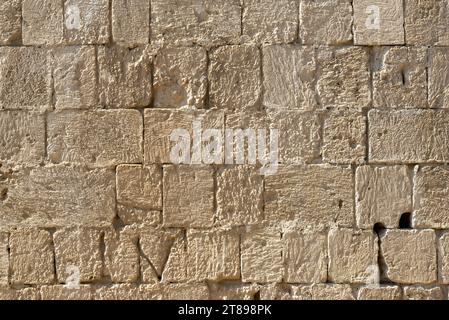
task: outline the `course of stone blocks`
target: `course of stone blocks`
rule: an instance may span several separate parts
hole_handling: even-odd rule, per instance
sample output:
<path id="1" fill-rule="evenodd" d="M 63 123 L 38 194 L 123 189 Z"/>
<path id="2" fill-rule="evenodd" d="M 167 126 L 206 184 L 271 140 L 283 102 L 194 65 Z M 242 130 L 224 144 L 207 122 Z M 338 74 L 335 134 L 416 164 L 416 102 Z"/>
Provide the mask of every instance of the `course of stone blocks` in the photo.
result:
<path id="1" fill-rule="evenodd" d="M 443 0 L 2 0 L 0 4 L 0 299 L 448 299 L 449 278 L 449 3 Z M 252 162 L 255 150 L 250 140 L 250 132 L 278 132 L 274 171 L 264 174 L 261 158 Z M 215 140 L 191 140 L 199 125 L 213 136 L 240 131 L 243 144 L 231 143 L 231 154 L 214 153 L 215 158 L 204 157 Z M 173 132 L 182 132 L 178 145 L 194 151 L 175 162 Z M 241 151 L 244 161 L 232 161 Z"/>

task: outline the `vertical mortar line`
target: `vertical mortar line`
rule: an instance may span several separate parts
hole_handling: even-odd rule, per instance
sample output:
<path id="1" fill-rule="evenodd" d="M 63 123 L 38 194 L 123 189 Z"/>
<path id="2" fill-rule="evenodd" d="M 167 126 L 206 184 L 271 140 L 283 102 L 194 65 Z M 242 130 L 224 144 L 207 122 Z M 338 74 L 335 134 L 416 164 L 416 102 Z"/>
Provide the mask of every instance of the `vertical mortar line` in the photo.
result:
<path id="1" fill-rule="evenodd" d="M 259 61 L 259 68 L 260 88 L 260 95 L 259 100 L 260 102 L 259 111 L 261 111 L 265 110 L 264 101 L 265 91 L 264 78 L 263 61 L 264 57 L 263 52 L 263 48 L 261 44 L 259 47 L 258 45 Z"/>
<path id="2" fill-rule="evenodd" d="M 7 281 L 10 286 L 12 285 L 12 273 L 11 256 L 11 246 L 10 241 L 11 233 L 8 233 L 7 236 L 7 240 L 8 246 L 7 244 L 8 262 L 8 268 Z"/>
<path id="3" fill-rule="evenodd" d="M 432 60 L 430 54 L 431 56 L 431 51 L 433 51 L 430 46 L 427 46 L 426 51 L 426 86 L 427 100 L 427 104 L 429 108 L 431 107 L 430 102 L 430 78 L 431 62 Z"/>
<path id="4" fill-rule="evenodd" d="M 404 46 L 407 46 L 406 29 L 406 2 L 407 2 L 406 0 L 402 0 L 402 4 L 403 18 L 403 24 L 404 40 Z"/>
<path id="5" fill-rule="evenodd" d="M 112 17 L 112 1 L 114 0 L 109 0 L 108 7 L 108 25 L 109 39 L 109 43 L 111 46 L 114 40 L 113 38 L 112 25 L 113 22 Z"/>
<path id="6" fill-rule="evenodd" d="M 351 0 L 351 11 L 352 9 L 351 15 L 352 19 L 351 20 L 351 29 L 350 27 L 352 38 L 352 45 L 355 46 L 356 46 L 355 41 L 355 17 L 354 2 L 355 1 Z"/>
<path id="7" fill-rule="evenodd" d="M 210 79 L 209 75 L 210 69 L 210 53 L 211 53 L 210 49 L 205 49 L 206 53 L 206 58 L 205 75 L 206 87 L 206 91 L 204 97 L 203 106 L 204 104 L 204 109 L 210 109 Z"/>
<path id="8" fill-rule="evenodd" d="M 296 41 L 292 41 L 294 42 L 301 43 L 300 33 L 301 23 L 301 14 L 302 4 L 302 0 L 297 0 L 298 2 L 297 7 L 298 11 L 297 16 L 296 36 Z"/>
<path id="9" fill-rule="evenodd" d="M 102 104 L 101 103 L 100 98 L 100 77 L 99 58 L 99 50 L 98 52 L 99 47 L 96 45 L 94 45 L 95 63 L 95 84 L 96 88 L 95 89 L 95 100 L 98 105 Z"/>
<path id="10" fill-rule="evenodd" d="M 240 36 L 243 36 L 243 20 L 245 4 L 244 5 L 245 0 L 240 0 Z"/>
<path id="11" fill-rule="evenodd" d="M 152 9 L 151 0 L 147 0 L 149 4 L 149 18 L 148 16 L 149 22 L 149 28 L 148 32 L 149 31 L 147 39 L 149 44 L 150 43 L 151 45 L 151 38 L 152 22 Z"/>

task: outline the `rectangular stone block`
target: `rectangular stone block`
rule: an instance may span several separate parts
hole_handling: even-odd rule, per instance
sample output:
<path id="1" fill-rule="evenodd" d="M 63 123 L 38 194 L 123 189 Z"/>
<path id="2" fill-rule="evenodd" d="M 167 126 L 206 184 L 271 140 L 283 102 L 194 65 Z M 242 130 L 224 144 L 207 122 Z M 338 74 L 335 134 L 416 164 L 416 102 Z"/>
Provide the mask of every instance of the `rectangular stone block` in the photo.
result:
<path id="1" fill-rule="evenodd" d="M 27 167 L 10 169 L 0 168 L 0 189 L 3 190 L 0 205 L 0 230 L 6 230 L 17 227 L 65 227 L 78 225 L 97 226 L 109 225 L 115 215 L 115 171 L 103 169 L 90 169 L 83 166 L 53 165 L 42 167 Z"/>
<path id="2" fill-rule="evenodd" d="M 99 166 L 111 166 L 123 163 L 141 163 L 143 158 L 142 141 L 143 123 L 141 114 L 136 110 L 109 110 L 87 111 L 83 112 L 67 110 L 48 114 L 47 120 L 48 142 L 47 150 L 49 159 L 54 163 L 69 162 L 90 163 Z"/>
<path id="3" fill-rule="evenodd" d="M 54 45 L 61 44 L 63 39 L 63 11 L 64 1 L 34 0 L 21 0 L 22 4 L 22 40 L 24 45 Z"/>
<path id="4" fill-rule="evenodd" d="M 157 43 L 169 43 L 182 46 L 190 46 L 194 44 L 208 47 L 221 45 L 231 43 L 237 43 L 241 34 L 241 9 L 239 0 L 219 0 L 215 1 L 189 0 L 177 1 L 179 0 L 155 0 L 151 2 L 151 41 Z"/>
<path id="5" fill-rule="evenodd" d="M 121 221 L 126 225 L 138 224 L 142 224 L 150 226 L 156 226 L 162 224 L 162 212 L 153 210 L 142 209 L 130 207 L 123 205 L 117 204 L 117 214 Z"/>
<path id="6" fill-rule="evenodd" d="M 187 237 L 185 233 L 183 233 L 182 236 L 177 236 L 174 241 L 170 248 L 168 257 L 165 264 L 165 267 L 162 272 L 161 282 L 163 283 L 184 282 L 188 282 L 187 265 L 188 258 L 187 254 Z"/>
<path id="7" fill-rule="evenodd" d="M 449 132 L 449 114 L 441 110 L 404 110 L 398 111 L 376 110 L 372 110 L 368 113 L 369 131 L 369 158 L 372 163 L 417 163 L 436 162 L 440 163 L 449 161 L 449 146 L 446 142 Z"/>
<path id="8" fill-rule="evenodd" d="M 371 283 L 378 273 L 378 239 L 372 231 L 359 231 L 351 229 L 331 229 L 328 236 L 329 252 L 329 281 L 336 283 Z"/>
<path id="9" fill-rule="evenodd" d="M 350 285 L 342 284 L 315 284 L 311 285 L 306 285 L 292 286 L 292 295 L 293 299 L 298 300 L 354 300 L 352 289 Z"/>
<path id="10" fill-rule="evenodd" d="M 154 98 L 153 103 L 154 107 L 185 107 L 187 106 L 199 108 L 204 108 L 207 88 L 207 53 L 205 49 L 198 47 L 188 48 L 184 47 L 172 48 L 161 50 L 157 55 L 155 59 L 154 76 L 153 84 Z"/>
<path id="11" fill-rule="evenodd" d="M 22 0 L 4 0 L 0 5 L 0 45 L 9 45 L 20 44 L 22 36 Z"/>
<path id="12" fill-rule="evenodd" d="M 34 287 L 26 287 L 22 289 L 11 289 L 10 287 L 6 286 L 4 287 L 0 287 L 0 300 L 16 300 L 20 301 L 25 300 L 29 301 L 33 300 L 40 300 L 41 298 L 39 289 L 38 289 Z"/>
<path id="13" fill-rule="evenodd" d="M 93 297 L 94 300 L 121 300 L 119 301 L 128 300 L 161 300 L 163 296 L 163 290 L 164 290 L 161 286 L 150 284 L 152 285 L 147 285 L 143 284 L 139 285 L 125 284 L 115 284 L 111 286 L 102 286 L 94 288 Z"/>
<path id="14" fill-rule="evenodd" d="M 55 277 L 54 270 L 54 259 L 52 237 L 50 233 L 44 230 L 32 229 L 20 229 L 12 231 L 10 235 L 10 259 L 11 281 L 14 284 L 23 284 L 27 285 L 40 284 L 46 284 L 53 283 Z"/>
<path id="15" fill-rule="evenodd" d="M 7 233 L 0 233 L 0 286 L 3 285 L 8 285 L 9 281 L 9 234 Z"/>
<path id="16" fill-rule="evenodd" d="M 286 45 L 281 46 L 277 45 L 263 47 L 263 62 L 263 84 L 264 88 L 263 97 L 263 105 L 268 108 L 281 109 L 297 109 L 308 110 L 316 108 L 317 104 L 315 91 L 316 67 L 315 48 L 306 46 Z"/>
<path id="17" fill-rule="evenodd" d="M 265 182 L 265 210 L 266 218 L 270 220 L 294 220 L 305 226 L 328 226 L 335 223 L 340 226 L 353 226 L 353 175 L 350 168 L 345 168 L 322 165 L 312 165 L 308 166 L 281 166 L 276 174 L 266 177 Z"/>
<path id="18" fill-rule="evenodd" d="M 374 50 L 373 87 L 373 99 L 374 107 L 381 108 L 428 108 L 427 95 L 427 48 L 423 47 L 382 47 Z"/>
<path id="19" fill-rule="evenodd" d="M 210 300 L 254 300 L 254 297 L 259 294 L 260 287 L 255 284 L 244 284 L 229 282 L 222 283 L 210 283 L 209 288 Z"/>
<path id="20" fill-rule="evenodd" d="M 320 0 L 316 1 L 304 0 L 300 0 L 300 38 L 304 44 L 311 45 L 321 44 L 338 45 L 348 43 L 352 40 L 352 6 L 350 0 Z"/>
<path id="21" fill-rule="evenodd" d="M 54 88 L 55 107 L 58 109 L 82 109 L 93 108 L 97 106 L 98 87 L 96 54 L 95 46 L 75 46 L 73 47 L 64 47 L 53 50 L 52 55 L 52 61 Z"/>
<path id="22" fill-rule="evenodd" d="M 243 35 L 247 37 L 249 42 L 254 42 L 259 44 L 274 43 L 290 43 L 297 39 L 299 5 L 297 0 L 282 0 L 278 1 L 264 0 L 246 0 L 243 4 L 242 9 L 243 13 L 242 18 L 242 23 Z"/>
<path id="23" fill-rule="evenodd" d="M 99 97 L 101 105 L 110 108 L 136 108 L 149 106 L 152 98 L 152 73 L 151 69 L 152 59 L 152 55 L 148 46 L 129 49 L 124 47 L 116 46 L 109 47 L 99 46 L 98 51 L 99 77 Z"/>
<path id="24" fill-rule="evenodd" d="M 386 278 L 394 283 L 403 284 L 429 284 L 437 281 L 437 257 L 436 238 L 434 230 L 386 230 L 380 239 L 382 256 L 386 266 L 385 273 Z"/>
<path id="25" fill-rule="evenodd" d="M 4 161 L 14 163 L 40 163 L 43 159 L 45 155 L 45 119 L 43 114 L 23 111 L 0 111 L 0 161 Z"/>
<path id="26" fill-rule="evenodd" d="M 180 227 L 203 228 L 212 226 L 214 219 L 214 169 L 209 166 L 194 166 L 182 165 L 178 166 L 168 165 L 163 167 L 163 223 L 165 227 Z"/>
<path id="27" fill-rule="evenodd" d="M 402 300 L 402 292 L 400 286 L 367 286 L 365 287 L 361 287 L 358 292 L 357 299 L 358 300 Z"/>
<path id="28" fill-rule="evenodd" d="M 52 99 L 50 59 L 47 50 L 33 47 L 0 47 L 0 108 L 9 109 L 47 109 L 51 104 Z"/>
<path id="29" fill-rule="evenodd" d="M 438 240 L 438 273 L 439 279 L 438 279 L 440 283 L 448 284 L 449 282 L 449 233 L 446 231 L 439 235 Z"/>
<path id="30" fill-rule="evenodd" d="M 239 46 L 228 46 L 220 47 L 212 51 L 209 56 L 210 60 L 209 71 L 209 98 L 210 108 L 230 110 L 259 110 L 261 102 L 262 92 L 261 57 L 259 49 L 251 45 L 243 45 Z"/>
<path id="31" fill-rule="evenodd" d="M 149 43 L 150 31 L 150 0 L 113 0 L 111 9 L 112 21 L 112 34 L 114 42 L 115 42 L 121 45 L 132 47 Z"/>
<path id="32" fill-rule="evenodd" d="M 400 45 L 404 44 L 404 24 L 403 1 L 399 0 L 381 1 L 383 0 L 353 0 L 354 14 L 354 43 L 357 45 Z"/>
<path id="33" fill-rule="evenodd" d="M 400 218 L 403 213 L 412 212 L 412 171 L 406 166 L 386 166 L 382 167 L 366 166 L 361 166 L 356 169 L 356 215 L 357 227 L 365 229 L 372 229 L 376 223 L 380 223 L 387 228 L 395 228 L 399 227 Z"/>
<path id="34" fill-rule="evenodd" d="M 166 300 L 209 300 L 209 292 L 207 284 L 200 284 L 178 283 L 179 284 L 172 283 L 174 284 L 169 284 L 163 287 L 163 299 Z"/>
<path id="35" fill-rule="evenodd" d="M 403 288 L 404 292 L 404 300 L 446 300 L 443 293 L 442 289 L 439 287 L 434 287 L 412 286 L 406 286 Z"/>
<path id="36" fill-rule="evenodd" d="M 449 78 L 447 72 L 449 68 L 449 49 L 442 47 L 433 47 L 429 48 L 428 59 L 429 57 L 428 70 L 428 102 L 430 108 L 449 108 L 449 93 L 448 89 L 449 85 Z"/>
<path id="37" fill-rule="evenodd" d="M 81 285 L 77 288 L 68 288 L 62 285 L 46 286 L 48 285 L 40 287 L 41 300 L 92 300 L 92 288 L 88 285 Z"/>

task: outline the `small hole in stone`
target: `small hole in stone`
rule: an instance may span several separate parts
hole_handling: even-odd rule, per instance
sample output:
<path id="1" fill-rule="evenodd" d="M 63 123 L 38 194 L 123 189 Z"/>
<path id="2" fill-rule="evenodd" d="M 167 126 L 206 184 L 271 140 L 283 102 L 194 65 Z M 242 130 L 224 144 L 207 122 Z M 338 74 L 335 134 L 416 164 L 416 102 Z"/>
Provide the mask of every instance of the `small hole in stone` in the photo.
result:
<path id="1" fill-rule="evenodd" d="M 399 223 L 399 228 L 402 229 L 411 229 L 411 213 L 403 213 L 400 218 Z"/>
<path id="2" fill-rule="evenodd" d="M 253 298 L 255 299 L 253 300 L 261 300 L 260 295 L 260 291 L 259 291 L 255 293 Z"/>
<path id="3" fill-rule="evenodd" d="M 340 199 L 338 203 L 339 208 L 341 209 L 343 205 L 343 201 Z"/>
<path id="4" fill-rule="evenodd" d="M 375 223 L 375 225 L 373 227 L 373 232 L 377 234 L 378 236 L 384 229 L 385 231 L 385 227 L 382 223 L 378 222 L 379 223 Z"/>
<path id="5" fill-rule="evenodd" d="M 6 199 L 8 196 L 8 189 L 6 188 L 2 189 L 0 189 L 0 201 L 2 201 L 6 200 Z"/>

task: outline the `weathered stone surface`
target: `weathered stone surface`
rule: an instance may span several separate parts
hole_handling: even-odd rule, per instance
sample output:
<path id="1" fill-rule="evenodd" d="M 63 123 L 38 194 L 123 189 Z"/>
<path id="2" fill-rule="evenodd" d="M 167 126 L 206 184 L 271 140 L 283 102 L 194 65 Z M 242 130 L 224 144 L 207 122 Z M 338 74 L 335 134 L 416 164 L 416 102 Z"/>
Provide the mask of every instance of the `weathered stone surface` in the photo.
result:
<path id="1" fill-rule="evenodd" d="M 343 44 L 352 41 L 352 6 L 350 0 L 321 0 L 317 1 L 301 0 L 300 11 L 300 38 L 304 44 Z"/>
<path id="2" fill-rule="evenodd" d="M 383 167 L 361 166 L 356 169 L 356 216 L 357 226 L 364 229 L 371 229 L 376 223 L 380 223 L 387 228 L 398 228 L 400 218 L 403 213 L 412 212 L 412 185 L 411 170 L 406 166 L 387 166 Z"/>
<path id="3" fill-rule="evenodd" d="M 220 169 L 217 173 L 217 189 L 216 193 L 217 211 L 217 218 L 219 223 L 230 225 L 245 225 L 259 223 L 263 218 L 263 196 L 264 180 L 255 167 L 238 165 L 233 167 L 227 167 Z"/>
<path id="4" fill-rule="evenodd" d="M 356 45 L 400 45 L 404 44 L 404 25 L 403 0 L 393 0 L 389 1 L 375 0 L 353 0 L 354 14 L 354 41 Z"/>
<path id="5" fill-rule="evenodd" d="M 163 297 L 163 287 L 155 285 L 149 285 L 141 284 L 143 285 L 120 284 L 115 284 L 111 286 L 105 286 L 99 287 L 94 290 L 93 299 L 96 300 L 161 300 Z"/>
<path id="6" fill-rule="evenodd" d="M 98 230 L 89 228 L 70 228 L 56 231 L 53 236 L 54 245 L 55 249 L 56 267 L 57 278 L 60 283 L 64 283 L 71 285 L 72 281 L 79 284 L 79 282 L 91 282 L 100 279 L 102 275 L 103 259 L 101 251 L 101 246 L 102 232 Z"/>
<path id="7" fill-rule="evenodd" d="M 0 108 L 13 109 L 23 108 L 30 109 L 39 109 L 48 108 L 51 103 L 52 92 L 51 85 L 51 78 L 50 61 L 48 52 L 44 49 L 32 47 L 0 47 Z"/>
<path id="8" fill-rule="evenodd" d="M 293 300 L 294 298 L 292 294 L 293 289 L 291 285 L 282 283 L 273 283 L 271 284 L 261 285 L 260 288 L 259 296 L 260 300 Z"/>
<path id="9" fill-rule="evenodd" d="M 327 278 L 327 239 L 326 235 L 322 233 L 302 232 L 289 231 L 284 233 L 282 238 L 283 244 L 283 263 L 285 267 L 283 281 L 290 283 L 313 283 L 326 282 Z"/>
<path id="10" fill-rule="evenodd" d="M 92 296 L 91 287 L 88 285 L 81 285 L 77 288 L 68 288 L 64 286 L 60 285 L 53 286 L 44 286 L 40 287 L 41 300 L 91 300 Z"/>
<path id="11" fill-rule="evenodd" d="M 223 130 L 224 124 L 224 113 L 215 110 L 205 111 L 199 111 L 188 109 L 179 110 L 145 109 L 144 113 L 145 151 L 145 163 L 150 164 L 173 163 L 171 153 L 173 149 L 180 141 L 171 141 L 170 137 L 174 130 L 186 130 L 185 134 L 190 136 L 181 140 L 186 142 L 190 152 L 187 158 L 190 160 L 183 163 L 202 163 L 202 157 L 193 157 L 195 148 L 191 147 L 200 144 L 204 147 L 206 142 L 201 143 L 193 141 L 195 133 L 193 129 L 194 121 L 200 124 L 202 131 L 198 133 L 198 138 L 206 129 L 216 129 Z"/>
<path id="12" fill-rule="evenodd" d="M 0 286 L 0 300 L 29 300 L 27 301 L 34 300 L 40 300 L 40 292 L 37 288 L 31 287 L 27 287 L 22 289 L 16 290 L 18 289 L 12 289 L 8 286 Z"/>
<path id="13" fill-rule="evenodd" d="M 20 43 L 21 38 L 22 34 L 22 0 L 4 0 L 0 5 L 0 45 L 7 45 Z"/>
<path id="14" fill-rule="evenodd" d="M 199 108 L 204 108 L 207 88 L 207 54 L 205 49 L 198 47 L 188 48 L 183 47 L 175 48 L 165 49 L 158 53 L 155 59 L 155 65 L 153 85 L 154 97 L 153 105 L 156 107 L 180 107 L 187 106 Z"/>
<path id="15" fill-rule="evenodd" d="M 149 42 L 150 32 L 150 1 L 146 0 L 114 0 L 111 7 L 112 15 L 112 34 L 115 42 L 125 46 L 134 47 L 140 45 L 144 45 Z"/>
<path id="16" fill-rule="evenodd" d="M 324 162 L 347 164 L 359 164 L 364 162 L 366 149 L 366 118 L 361 113 L 345 111 L 332 111 L 324 120 L 322 154 Z"/>
<path id="17" fill-rule="evenodd" d="M 282 246 L 281 236 L 280 232 L 263 228 L 258 228 L 242 235 L 241 252 L 241 273 L 243 282 L 255 282 L 260 283 L 281 282 L 283 275 Z"/>
<path id="18" fill-rule="evenodd" d="M 9 234 L 5 233 L 0 233 L 0 286 L 4 285 L 8 285 L 9 277 L 9 251 L 8 253 L 9 245 Z"/>
<path id="19" fill-rule="evenodd" d="M 103 44 L 108 43 L 110 35 L 109 34 L 109 0 L 66 0 L 64 3 L 64 39 L 67 44 Z"/>
<path id="20" fill-rule="evenodd" d="M 214 219 L 214 171 L 212 167 L 204 166 L 192 166 L 182 165 L 178 166 L 168 165 L 163 168 L 163 223 L 165 227 L 182 227 L 203 228 L 212 226 Z"/>
<path id="21" fill-rule="evenodd" d="M 260 107 L 262 95 L 261 62 L 259 49 L 254 46 L 245 46 L 224 46 L 212 51 L 209 56 L 210 60 L 209 71 L 209 86 L 210 108 L 215 108 L 229 110 L 258 110 Z"/>
<path id="22" fill-rule="evenodd" d="M 430 108 L 449 108 L 449 79 L 447 71 L 449 68 L 449 49 L 441 47 L 434 47 L 429 49 L 428 81 L 428 100 Z"/>
<path id="23" fill-rule="evenodd" d="M 317 90 L 321 107 L 339 107 L 358 108 L 367 107 L 370 103 L 370 76 L 369 55 L 366 48 L 358 47 L 347 47 L 339 48 L 325 47 L 318 50 L 318 69 Z"/>
<path id="24" fill-rule="evenodd" d="M 442 289 L 439 287 L 434 287 L 412 286 L 405 286 L 403 290 L 404 290 L 404 300 L 445 300 L 444 298 Z"/>
<path id="25" fill-rule="evenodd" d="M 241 9 L 239 0 L 220 0 L 209 2 L 198 0 L 181 1 L 175 0 L 155 0 L 151 2 L 151 42 L 167 42 L 175 45 L 188 46 L 193 44 L 197 44 L 203 46 L 212 46 L 221 45 L 229 43 L 236 43 L 239 39 L 241 31 Z"/>
<path id="26" fill-rule="evenodd" d="M 122 221 L 125 225 L 138 224 L 144 224 L 150 226 L 156 226 L 161 224 L 162 219 L 162 215 L 161 211 L 149 210 L 130 207 L 118 204 L 117 207 L 117 214 Z"/>
<path id="27" fill-rule="evenodd" d="M 411 283 L 424 284 L 429 284 L 437 280 L 436 236 L 434 230 L 387 230 L 381 237 L 381 251 L 386 265 L 385 276 L 390 280 L 396 283 L 407 284 Z"/>
<path id="28" fill-rule="evenodd" d="M 179 284 L 169 284 L 163 287 L 163 298 L 166 300 L 205 300 L 209 299 L 209 292 L 208 288 L 206 284 L 195 284 L 181 283 Z"/>
<path id="29" fill-rule="evenodd" d="M 449 143 L 447 143 L 449 132 L 449 114 L 441 110 L 404 110 L 398 111 L 372 110 L 368 113 L 369 129 L 369 158 L 371 162 L 376 163 L 380 162 L 405 163 L 445 162 L 449 161 Z"/>
<path id="30" fill-rule="evenodd" d="M 278 1 L 264 0 L 244 0 L 242 10 L 243 10 L 242 21 L 243 35 L 248 37 L 250 42 L 263 43 L 289 43 L 297 39 L 298 21 L 298 14 L 299 8 L 297 0 L 282 0 Z"/>
<path id="31" fill-rule="evenodd" d="M 73 47 L 64 47 L 56 49 L 52 52 L 52 58 L 54 85 L 54 91 L 55 107 L 58 109 L 67 109 L 72 108 L 83 109 L 96 107 L 98 90 L 97 85 L 97 68 L 95 48 L 92 46 L 77 46 Z"/>
<path id="32" fill-rule="evenodd" d="M 284 166 L 280 167 L 276 175 L 269 176 L 265 178 L 265 212 L 267 219 L 274 220 L 294 220 L 299 222 L 305 226 L 328 226 L 334 223 L 341 226 L 353 226 L 353 184 L 352 180 L 353 176 L 350 168 L 343 168 L 324 165 L 311 165 L 309 166 Z"/>
<path id="33" fill-rule="evenodd" d="M 313 47 L 290 45 L 275 45 L 263 47 L 263 84 L 264 88 L 263 97 L 263 105 L 268 108 L 283 109 L 300 109 L 305 110 L 314 109 L 317 104 L 315 90 L 315 77 L 316 67 L 315 50 Z"/>
<path id="34" fill-rule="evenodd" d="M 371 230 L 367 231 L 359 231 L 351 229 L 331 229 L 328 236 L 329 250 L 329 278 L 332 282 L 339 283 L 369 283 L 373 277 L 373 274 L 377 268 L 378 248 L 377 238 Z"/>
<path id="35" fill-rule="evenodd" d="M 253 300 L 259 294 L 260 286 L 253 284 L 243 284 L 230 282 L 228 283 L 210 283 L 209 288 L 210 300 Z"/>
<path id="36" fill-rule="evenodd" d="M 409 0 L 405 2 L 405 25 L 405 33 L 407 45 L 432 45 L 445 46 L 449 44 L 449 32 L 448 28 L 449 22 L 449 10 L 448 3 L 443 0 L 429 0 L 425 1 L 417 0 Z"/>
<path id="37" fill-rule="evenodd" d="M 0 161 L 4 161 L 14 163 L 38 163 L 43 160 L 45 153 L 45 119 L 43 114 L 23 111 L 0 111 Z"/>
<path id="38" fill-rule="evenodd" d="M 32 229 L 22 229 L 18 230 L 14 230 L 10 235 L 9 243 L 10 247 L 10 260 L 11 282 L 14 284 L 46 284 L 53 283 L 55 277 L 54 270 L 54 257 L 53 252 L 52 237 L 50 233 L 44 230 Z"/>
<path id="39" fill-rule="evenodd" d="M 401 300 L 402 296 L 401 288 L 397 286 L 368 286 L 362 287 L 358 290 L 357 300 Z"/>
<path id="40" fill-rule="evenodd" d="M 448 284 L 449 282 L 449 234 L 448 232 L 444 232 L 439 236 L 438 241 L 438 270 L 439 280 L 441 283 Z"/>
<path id="41" fill-rule="evenodd" d="M 112 108 L 122 108 L 147 107 L 150 103 L 152 95 L 152 78 L 151 71 L 152 55 L 148 46 L 131 49 L 119 46 L 105 47 L 98 47 L 100 105 Z"/>
<path id="42" fill-rule="evenodd" d="M 63 37 L 63 1 L 33 0 L 21 0 L 22 4 L 22 27 L 23 45 L 54 45 L 62 43 Z"/>
<path id="43" fill-rule="evenodd" d="M 294 300 L 355 300 L 350 285 L 340 284 L 314 284 L 312 285 L 304 285 L 292 286 L 289 288 L 290 294 L 284 295 L 283 299 Z"/>
<path id="44" fill-rule="evenodd" d="M 173 243 L 170 249 L 168 258 L 164 269 L 162 275 L 161 279 L 163 283 L 178 282 L 185 282 L 189 280 L 187 274 L 187 241 L 185 232 L 182 237 L 177 237 Z"/>
<path id="45" fill-rule="evenodd" d="M 141 114 L 136 110 L 109 110 L 87 111 L 83 112 L 67 110 L 68 111 L 56 112 L 49 114 L 47 119 L 48 143 L 47 149 L 49 158 L 53 163 L 69 162 L 90 163 L 100 166 L 107 166 L 125 163 L 137 163 L 142 162 L 142 135 L 143 127 Z"/>
<path id="46" fill-rule="evenodd" d="M 0 205 L 0 229 L 5 230 L 20 226 L 25 227 L 35 226 L 40 227 L 66 227 L 79 225 L 100 226 L 108 225 L 115 215 L 115 171 L 102 169 L 89 169 L 83 166 L 48 165 L 44 167 L 27 167 L 14 169 L 0 168 L 0 189 L 4 191 Z"/>
<path id="47" fill-rule="evenodd" d="M 374 106 L 380 108 L 425 108 L 428 106 L 427 99 L 427 48 L 423 47 L 382 47 L 374 51 L 373 84 L 373 98 Z"/>
<path id="48" fill-rule="evenodd" d="M 162 168 L 157 165 L 141 166 L 143 165 L 121 165 L 117 167 L 117 199 L 118 203 L 131 207 L 135 207 L 145 209 L 162 210 Z"/>

